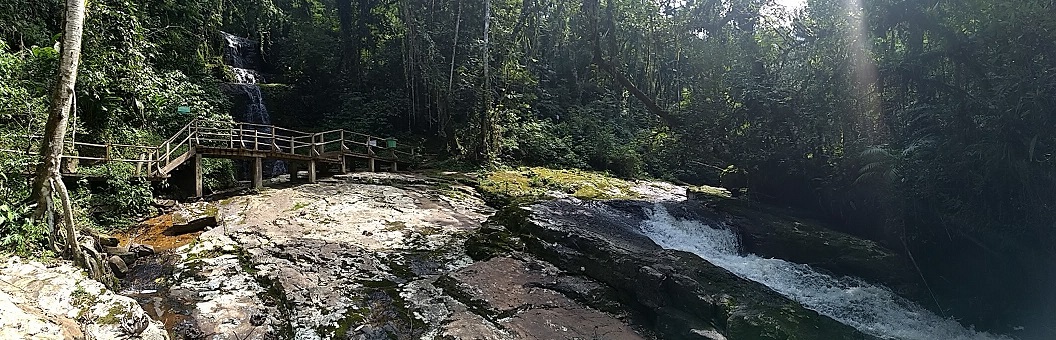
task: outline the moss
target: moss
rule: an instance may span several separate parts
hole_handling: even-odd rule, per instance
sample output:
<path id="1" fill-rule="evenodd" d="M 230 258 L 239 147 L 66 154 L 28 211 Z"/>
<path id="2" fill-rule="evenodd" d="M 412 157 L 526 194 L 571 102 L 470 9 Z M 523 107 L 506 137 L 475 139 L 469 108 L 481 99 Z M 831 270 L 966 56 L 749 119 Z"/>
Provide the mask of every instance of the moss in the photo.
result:
<path id="1" fill-rule="evenodd" d="M 214 217 L 214 218 L 218 216 L 219 210 L 217 206 L 213 204 L 210 204 L 205 207 L 205 209 L 203 213 L 205 216 Z"/>
<path id="2" fill-rule="evenodd" d="M 119 323 L 122 319 L 126 317 L 129 311 L 128 306 L 120 303 L 112 305 L 108 312 L 105 316 L 98 318 L 96 321 L 97 324 L 106 325 L 110 325 Z"/>
<path id="3" fill-rule="evenodd" d="M 231 198 L 226 198 L 218 202 L 219 205 L 228 205 L 232 203 L 236 200 L 237 197 L 229 197 Z"/>
<path id="4" fill-rule="evenodd" d="M 386 325 L 385 330 L 389 338 L 398 339 L 421 337 L 421 333 L 426 327 L 424 322 L 414 317 L 414 313 L 408 306 L 408 302 L 399 293 L 400 285 L 396 282 L 388 280 L 375 281 L 356 281 L 364 287 L 362 291 L 356 293 L 356 297 L 362 305 L 359 309 L 347 309 L 336 324 L 322 327 L 316 330 L 318 334 L 325 338 L 338 339 L 350 339 L 355 326 L 365 324 Z"/>
<path id="5" fill-rule="evenodd" d="M 397 231 L 406 229 L 406 223 L 402 221 L 387 221 L 384 223 L 386 227 L 384 230 L 387 231 Z"/>
<path id="6" fill-rule="evenodd" d="M 520 199 L 532 200 L 553 197 L 554 193 L 567 194 L 584 199 L 625 199 L 638 198 L 638 194 L 630 189 L 632 183 L 600 173 L 580 170 L 560 170 L 536 167 L 534 168 L 521 168 L 514 170 L 501 170 L 482 175 L 478 184 L 481 191 L 485 193 L 485 198 L 493 202 L 504 203 Z"/>
<path id="7" fill-rule="evenodd" d="M 705 186 L 689 187 L 686 192 L 694 199 L 706 200 L 714 198 L 719 199 L 725 199 L 732 198 L 731 192 L 726 189 L 703 185 Z"/>
<path id="8" fill-rule="evenodd" d="M 335 339 L 344 339 L 349 337 L 349 333 L 355 325 L 363 324 L 366 319 L 367 312 L 369 314 L 369 309 L 364 310 L 348 309 L 334 327 L 324 327 L 320 329 L 318 333 L 325 336 L 330 335 L 329 337 Z"/>
<path id="9" fill-rule="evenodd" d="M 188 262 L 197 261 L 195 260 L 214 258 L 219 257 L 225 253 L 215 248 L 211 249 L 204 250 L 197 252 L 188 254 L 186 260 Z"/>
<path id="10" fill-rule="evenodd" d="M 71 294 L 72 299 L 71 304 L 76 307 L 83 307 L 90 306 L 95 304 L 98 298 L 96 295 L 87 292 L 82 286 L 78 284 L 75 289 Z"/>
<path id="11" fill-rule="evenodd" d="M 282 284 L 264 275 L 254 275 L 255 280 L 265 290 L 257 295 L 267 305 L 275 305 L 282 316 L 281 320 L 293 320 L 291 304 L 286 294 Z M 287 339 L 294 339 L 294 332 L 293 324 L 288 322 L 283 325 L 278 325 L 279 331 L 281 335 L 280 338 Z M 247 266 L 245 263 L 243 267 Z"/>
<path id="12" fill-rule="evenodd" d="M 308 206 L 311 203 L 303 202 L 296 202 L 288 211 L 296 211 L 304 208 Z"/>
<path id="13" fill-rule="evenodd" d="M 79 283 L 71 294 L 71 305 L 79 309 L 76 319 L 83 320 L 84 316 L 87 315 L 91 307 L 96 304 L 99 296 L 87 292 Z"/>
<path id="14" fill-rule="evenodd" d="M 475 261 L 485 261 L 492 258 L 517 251 L 525 251 L 525 245 L 522 240 L 504 227 L 496 223 L 490 223 L 469 236 L 465 243 L 466 253 Z"/>

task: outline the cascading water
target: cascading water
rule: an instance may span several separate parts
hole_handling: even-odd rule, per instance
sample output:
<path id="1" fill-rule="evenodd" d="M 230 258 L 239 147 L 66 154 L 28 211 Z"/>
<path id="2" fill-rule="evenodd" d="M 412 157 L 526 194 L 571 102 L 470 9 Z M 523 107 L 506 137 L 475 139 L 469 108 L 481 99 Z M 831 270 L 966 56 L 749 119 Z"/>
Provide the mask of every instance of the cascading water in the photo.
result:
<path id="1" fill-rule="evenodd" d="M 259 84 L 267 83 L 262 74 L 254 69 L 260 59 L 259 48 L 256 42 L 224 32 L 220 32 L 226 43 L 223 50 L 224 62 L 229 65 L 234 76 L 234 82 L 228 84 L 236 96 L 244 96 L 245 102 L 244 108 L 240 113 L 236 112 L 233 116 L 238 120 L 242 122 L 265 125 L 271 125 L 271 119 L 263 99 L 263 95 Z M 281 161 L 268 161 L 264 167 L 269 170 L 265 175 L 272 176 L 286 173 L 285 164 Z M 272 132 L 263 127 L 261 132 L 267 134 Z"/>
<path id="2" fill-rule="evenodd" d="M 940 317 L 918 305 L 899 296 L 886 287 L 874 285 L 853 277 L 836 277 L 819 272 L 806 265 L 793 263 L 778 259 L 763 258 L 752 254 L 740 254 L 738 238 L 734 232 L 728 229 L 709 226 L 697 221 L 674 218 L 662 205 L 658 204 L 647 212 L 648 219 L 642 222 L 639 227 L 641 232 L 663 248 L 680 250 L 692 253 L 743 278 L 761 283 L 781 294 L 800 303 L 804 306 L 868 334 L 886 339 L 926 340 L 937 339 L 1010 339 L 1003 336 L 996 336 L 964 327 L 953 320 Z"/>

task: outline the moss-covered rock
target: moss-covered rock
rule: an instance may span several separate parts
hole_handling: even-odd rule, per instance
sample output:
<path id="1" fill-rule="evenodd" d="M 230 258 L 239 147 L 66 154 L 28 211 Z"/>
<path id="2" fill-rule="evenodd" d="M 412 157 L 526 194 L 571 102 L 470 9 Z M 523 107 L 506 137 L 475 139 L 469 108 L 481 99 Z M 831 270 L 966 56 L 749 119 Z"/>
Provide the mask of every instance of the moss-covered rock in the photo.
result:
<path id="1" fill-rule="evenodd" d="M 548 198 L 571 196 L 584 199 L 627 199 L 639 197 L 637 192 L 631 190 L 632 184 L 625 180 L 615 178 L 601 173 L 579 170 L 562 170 L 537 167 L 529 168 L 524 167 L 516 169 L 495 171 L 482 175 L 479 182 L 479 187 L 491 203 L 502 206 L 512 201 L 529 201 Z"/>

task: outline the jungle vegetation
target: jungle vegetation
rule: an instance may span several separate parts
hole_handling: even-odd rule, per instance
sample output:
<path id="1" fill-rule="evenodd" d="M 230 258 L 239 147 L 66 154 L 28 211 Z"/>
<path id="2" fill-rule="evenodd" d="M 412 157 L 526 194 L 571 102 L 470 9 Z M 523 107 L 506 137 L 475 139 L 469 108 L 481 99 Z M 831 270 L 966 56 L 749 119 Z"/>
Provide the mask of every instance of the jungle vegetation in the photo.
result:
<path id="1" fill-rule="evenodd" d="M 308 129 L 341 128 L 395 136 L 426 151 L 433 167 L 537 166 L 591 169 L 627 178 L 650 177 L 691 184 L 720 184 L 746 193 L 748 199 L 791 207 L 852 234 L 878 241 L 913 258 L 936 297 L 931 308 L 963 318 L 983 329 L 1012 327 L 1010 319 L 1053 320 L 1056 293 L 1056 95 L 1056 3 L 1050 0 L 808 0 L 805 6 L 787 9 L 770 0 L 163 0 L 91 0 L 88 6 L 71 133 L 84 142 L 158 142 L 189 121 L 175 107 L 191 105 L 199 116 L 226 120 L 232 105 L 219 88 L 229 77 L 221 58 L 220 30 L 260 41 L 269 82 L 264 91 L 276 125 Z M 27 148 L 13 137 L 43 129 L 58 65 L 64 3 L 58 0 L 0 0 L 0 129 L 5 149 Z M 130 169 L 114 166 L 104 169 L 114 183 L 104 191 L 74 190 L 78 208 L 87 211 L 99 206 L 131 217 L 149 208 L 149 185 L 130 179 Z M 0 230 L 3 246 L 29 249 L 43 237 L 24 207 L 28 185 L 9 171 L 0 184 Z M 20 169 L 34 160 L 3 156 L 3 169 Z M 218 173 L 230 173 L 222 164 L 212 168 Z"/>

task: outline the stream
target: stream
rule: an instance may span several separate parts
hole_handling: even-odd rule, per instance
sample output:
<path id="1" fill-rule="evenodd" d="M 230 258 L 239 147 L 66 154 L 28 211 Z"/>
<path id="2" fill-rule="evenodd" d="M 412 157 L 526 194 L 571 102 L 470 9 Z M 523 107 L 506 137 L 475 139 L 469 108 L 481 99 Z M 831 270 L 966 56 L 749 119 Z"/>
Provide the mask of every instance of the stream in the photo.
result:
<path id="1" fill-rule="evenodd" d="M 868 334 L 886 339 L 924 340 L 931 339 L 967 340 L 972 339 L 1011 339 L 1004 336 L 997 336 L 964 327 L 954 320 L 941 317 L 910 301 L 899 296 L 886 287 L 871 284 L 852 277 L 837 277 L 817 271 L 809 266 L 740 252 L 737 235 L 731 230 L 704 224 L 698 221 L 674 218 L 661 204 L 647 210 L 646 218 L 639 226 L 641 232 L 663 248 L 690 252 L 743 278 L 763 284 L 775 291 L 809 308 Z"/>

